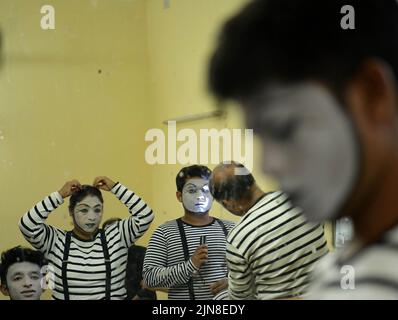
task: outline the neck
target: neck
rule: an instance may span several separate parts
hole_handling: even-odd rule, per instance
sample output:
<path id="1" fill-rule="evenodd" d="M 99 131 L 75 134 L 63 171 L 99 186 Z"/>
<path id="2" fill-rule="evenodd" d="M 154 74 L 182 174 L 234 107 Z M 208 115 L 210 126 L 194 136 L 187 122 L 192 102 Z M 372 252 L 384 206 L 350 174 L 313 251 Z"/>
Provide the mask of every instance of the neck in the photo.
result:
<path id="1" fill-rule="evenodd" d="M 206 225 L 212 222 L 213 218 L 209 216 L 209 214 L 208 212 L 201 214 L 192 213 L 189 211 L 185 210 L 185 213 L 183 217 L 182 218 L 183 221 L 189 224 L 196 225 L 194 226 L 199 226 Z"/>
<path id="2" fill-rule="evenodd" d="M 261 197 L 263 197 L 265 193 L 264 193 L 256 184 L 252 186 L 253 189 L 251 193 L 251 196 L 247 203 L 246 202 L 245 208 L 243 214 L 247 213 L 247 211 L 249 211 Z"/>
<path id="3" fill-rule="evenodd" d="M 72 231 L 76 236 L 84 240 L 92 240 L 93 238 L 93 234 L 97 233 L 96 232 L 96 231 L 93 233 L 88 233 L 83 230 L 79 227 L 75 225 L 74 229 Z"/>
<path id="4" fill-rule="evenodd" d="M 386 166 L 378 179 L 372 183 L 372 188 L 368 191 L 367 196 L 368 201 L 366 201 L 354 212 L 358 214 L 352 215 L 357 240 L 366 246 L 376 241 L 387 231 L 398 224 L 398 199 L 397 195 L 398 183 L 398 164 L 397 166 L 398 157 L 394 157 L 394 159 Z"/>

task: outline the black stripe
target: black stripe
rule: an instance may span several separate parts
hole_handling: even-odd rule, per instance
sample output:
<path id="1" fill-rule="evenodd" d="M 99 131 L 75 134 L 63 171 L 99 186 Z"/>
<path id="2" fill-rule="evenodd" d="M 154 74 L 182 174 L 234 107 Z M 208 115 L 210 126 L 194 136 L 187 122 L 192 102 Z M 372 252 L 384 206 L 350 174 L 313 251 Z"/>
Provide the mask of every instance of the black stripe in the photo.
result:
<path id="1" fill-rule="evenodd" d="M 130 200 L 131 200 L 135 193 L 133 191 L 126 201 L 125 204 L 128 204 Z"/>
<path id="2" fill-rule="evenodd" d="M 35 211 L 38 216 L 43 220 L 45 220 L 45 217 L 42 215 L 41 214 L 36 205 L 35 204 L 34 209 Z"/>
<path id="3" fill-rule="evenodd" d="M 243 224 L 244 220 L 245 221 L 251 217 L 253 212 L 258 212 L 262 208 L 278 198 L 283 195 L 283 193 L 278 196 L 268 201 L 264 204 L 254 211 L 249 211 L 239 223 L 239 231 L 232 237 L 231 242 L 235 240 L 235 239 L 242 230 L 252 223 L 252 221 L 248 222 L 247 224 Z M 287 202 L 290 200 L 287 197 L 284 201 L 269 209 L 264 212 L 262 212 L 259 216 L 254 219 L 255 220 L 273 211 L 282 206 Z M 291 205 L 288 210 L 292 209 Z"/>
<path id="4" fill-rule="evenodd" d="M 148 204 L 144 203 L 144 207 L 143 205 L 139 210 L 137 210 L 135 214 L 138 214 L 148 206 L 146 205 Z"/>
<path id="5" fill-rule="evenodd" d="M 138 198 L 135 203 L 134 201 L 134 205 L 133 203 L 129 208 L 129 212 L 130 211 L 135 207 L 137 203 L 141 201 L 141 200 L 138 196 Z"/>
<path id="6" fill-rule="evenodd" d="M 55 208 L 56 210 L 56 206 L 53 201 L 50 195 L 49 197 L 48 197 L 50 201 L 54 211 Z"/>
<path id="7" fill-rule="evenodd" d="M 263 233 L 255 239 L 248 244 L 242 254 L 246 254 L 247 252 L 251 247 L 258 239 L 263 237 L 268 234 L 278 229 L 282 226 L 290 222 L 291 222 L 301 216 L 301 213 L 288 219 Z M 307 222 L 305 221 L 301 223 L 288 230 L 274 238 L 263 243 L 262 246 L 265 246 L 283 237 L 307 224 Z"/>
<path id="8" fill-rule="evenodd" d="M 33 236 L 31 235 L 34 234 L 35 230 L 38 230 L 36 229 L 34 230 L 29 228 L 30 227 L 27 227 L 23 220 L 23 217 L 20 221 L 20 222 L 24 229 L 25 229 L 30 233 L 29 237 Z"/>
<path id="9" fill-rule="evenodd" d="M 34 220 L 31 216 L 30 212 L 27 212 L 27 215 L 26 215 L 32 223 L 33 224 L 36 226 L 37 226 L 40 224 Z"/>
<path id="10" fill-rule="evenodd" d="M 286 272 L 282 273 L 277 276 L 271 278 L 265 279 L 263 280 L 267 280 L 275 278 L 286 275 L 293 272 L 298 271 L 298 270 L 306 267 L 314 263 L 323 257 L 327 254 L 329 254 L 327 250 L 324 254 L 308 262 L 290 270 Z M 307 256 L 313 252 L 310 252 L 310 253 L 300 257 L 296 259 L 290 263 L 284 265 L 284 266 L 258 273 L 257 275 L 262 275 L 270 273 L 284 269 L 287 265 L 292 264 L 296 262 L 306 256 Z M 327 241 L 325 243 L 317 248 L 315 249 L 318 251 L 327 245 Z"/>
<path id="11" fill-rule="evenodd" d="M 119 191 L 121 187 L 121 185 L 120 183 L 117 189 L 116 189 L 115 193 L 116 195 Z"/>
<path id="12" fill-rule="evenodd" d="M 37 233 L 34 235 L 33 235 L 32 239 L 37 239 L 44 231 L 44 230 L 42 227 L 41 230 Z"/>
<path id="13" fill-rule="evenodd" d="M 127 187 L 122 193 L 120 196 L 119 198 L 118 196 L 119 200 L 121 200 L 128 190 Z"/>
<path id="14" fill-rule="evenodd" d="M 44 199 L 42 202 L 41 200 L 41 203 L 46 212 L 50 212 L 46 206 L 45 203 Z"/>
<path id="15" fill-rule="evenodd" d="M 301 239 L 311 233 L 315 231 L 319 228 L 319 226 L 313 227 L 315 228 L 310 229 L 296 237 L 279 246 L 267 251 L 263 253 L 258 257 L 252 260 L 252 262 L 264 257 L 265 256 L 281 249 L 285 248 L 289 245 Z M 294 252 L 301 249 L 314 242 L 324 237 L 324 234 L 323 229 L 321 234 L 300 246 L 294 248 L 294 250 L 290 252 Z M 262 245 L 255 249 L 255 250 L 252 255 L 253 256 L 254 254 L 258 249 L 263 247 L 263 245 Z"/>
<path id="16" fill-rule="evenodd" d="M 268 204 L 285 195 L 282 191 L 280 194 L 279 194 L 275 197 L 269 200 L 256 209 L 255 210 L 255 211 L 259 210 Z M 247 220 L 250 216 L 251 215 L 246 215 L 241 219 L 240 223 L 242 223 Z M 250 213 L 254 211 L 254 207 L 247 212 Z M 286 202 L 285 200 L 284 203 Z"/>
<path id="17" fill-rule="evenodd" d="M 287 288 L 283 290 L 258 290 L 258 293 L 282 293 L 292 291 L 294 289 L 305 286 L 309 284 L 309 281 L 306 281 L 301 284 L 293 287 Z M 298 295 L 302 294 L 300 293 L 296 294 Z"/>

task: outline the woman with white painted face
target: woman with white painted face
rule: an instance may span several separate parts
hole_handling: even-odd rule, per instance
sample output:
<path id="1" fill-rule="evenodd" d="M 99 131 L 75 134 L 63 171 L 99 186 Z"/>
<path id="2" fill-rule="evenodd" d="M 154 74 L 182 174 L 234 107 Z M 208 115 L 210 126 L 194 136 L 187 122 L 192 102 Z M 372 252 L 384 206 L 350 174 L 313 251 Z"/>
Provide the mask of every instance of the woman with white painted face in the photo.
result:
<path id="1" fill-rule="evenodd" d="M 194 165 L 180 170 L 176 178 L 177 191 L 176 193 L 177 199 L 183 206 L 184 214 L 181 218 L 164 223 L 156 229 L 150 240 L 145 257 L 143 271 L 144 280 L 148 287 L 157 288 L 168 288 L 168 299 L 173 300 L 205 300 L 212 299 L 218 294 L 227 288 L 227 267 L 225 258 L 226 248 L 226 234 L 235 226 L 233 222 L 217 219 L 209 215 L 213 200 L 209 188 L 210 169 L 204 166 Z"/>
<path id="2" fill-rule="evenodd" d="M 77 300 L 126 299 L 125 279 L 128 248 L 147 230 L 154 217 L 153 212 L 145 202 L 132 191 L 120 183 L 116 183 L 106 177 L 97 177 L 92 185 L 82 185 L 76 180 L 69 181 L 58 191 L 52 193 L 37 204 L 21 218 L 19 226 L 24 236 L 34 247 L 43 252 L 49 262 L 50 268 L 53 272 L 54 286 L 52 298 L 59 300 Z M 99 229 L 103 213 L 104 203 L 100 189 L 113 193 L 128 209 L 130 213 L 129 217 L 110 225 L 104 229 Z M 70 231 L 66 231 L 44 224 L 49 214 L 63 203 L 65 198 L 70 197 L 69 212 L 73 220 L 74 229 Z"/>

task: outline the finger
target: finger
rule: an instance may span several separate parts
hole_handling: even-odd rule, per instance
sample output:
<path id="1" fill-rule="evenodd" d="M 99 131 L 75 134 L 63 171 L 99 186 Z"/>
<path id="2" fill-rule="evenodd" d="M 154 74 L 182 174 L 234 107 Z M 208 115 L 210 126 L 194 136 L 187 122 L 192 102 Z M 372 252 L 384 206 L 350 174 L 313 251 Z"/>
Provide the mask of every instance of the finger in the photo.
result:
<path id="1" fill-rule="evenodd" d="M 208 247 L 206 246 L 207 247 L 201 246 L 196 249 L 198 252 L 201 251 L 208 251 Z"/>
<path id="2" fill-rule="evenodd" d="M 101 180 L 100 177 L 97 177 L 94 179 L 93 186 L 97 187 L 95 186 L 97 186 L 99 181 Z"/>

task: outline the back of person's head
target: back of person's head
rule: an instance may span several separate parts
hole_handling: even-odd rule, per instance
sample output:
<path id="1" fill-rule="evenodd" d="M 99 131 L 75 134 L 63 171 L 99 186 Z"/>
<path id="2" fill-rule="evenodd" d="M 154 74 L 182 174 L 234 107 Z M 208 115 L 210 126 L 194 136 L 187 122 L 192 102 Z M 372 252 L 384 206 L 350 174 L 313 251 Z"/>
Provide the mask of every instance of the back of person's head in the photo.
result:
<path id="1" fill-rule="evenodd" d="M 212 178 L 209 186 L 212 195 L 217 201 L 228 200 L 234 200 L 238 201 L 245 198 L 250 198 L 250 194 L 252 191 L 252 187 L 255 183 L 255 180 L 253 176 L 242 163 L 235 162 L 218 165 L 214 170 Z M 235 174 L 237 172 L 245 170 L 246 174 Z M 242 170 L 235 170 L 237 169 L 244 169 Z"/>
<path id="2" fill-rule="evenodd" d="M 41 268 L 47 264 L 47 261 L 42 252 L 20 246 L 17 246 L 6 251 L 2 253 L 1 258 L 0 273 L 1 285 L 7 285 L 7 274 L 9 267 L 16 263 L 29 262 L 35 264 L 40 268 Z"/>
<path id="3" fill-rule="evenodd" d="M 184 186 L 187 181 L 188 180 L 192 178 L 198 178 L 209 179 L 211 175 L 211 171 L 208 167 L 201 165 L 190 165 L 192 166 L 185 167 L 180 170 L 176 177 L 176 183 L 177 191 L 182 192 L 182 190 Z"/>
<path id="4" fill-rule="evenodd" d="M 291 84 L 307 80 L 318 80 L 327 85 L 340 97 L 341 91 L 367 58 L 376 58 L 388 64 L 397 78 L 398 72 L 398 4 L 396 0 L 377 1 L 373 0 L 327 0 L 323 1 L 309 0 L 253 0 L 244 9 L 227 21 L 223 28 L 215 51 L 210 61 L 209 80 L 210 89 L 219 99 L 237 99 L 248 98 L 267 85 L 276 82 L 284 84 Z M 355 29 L 343 29 L 340 24 L 344 15 L 340 10 L 346 5 L 351 5 L 355 11 Z"/>
<path id="5" fill-rule="evenodd" d="M 101 191 L 97 188 L 93 186 L 89 185 L 82 185 L 82 186 L 79 190 L 74 192 L 71 196 L 70 198 L 69 209 L 70 212 L 73 212 L 76 205 L 88 196 L 93 196 L 98 198 L 101 203 L 104 203 Z"/>

